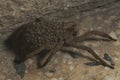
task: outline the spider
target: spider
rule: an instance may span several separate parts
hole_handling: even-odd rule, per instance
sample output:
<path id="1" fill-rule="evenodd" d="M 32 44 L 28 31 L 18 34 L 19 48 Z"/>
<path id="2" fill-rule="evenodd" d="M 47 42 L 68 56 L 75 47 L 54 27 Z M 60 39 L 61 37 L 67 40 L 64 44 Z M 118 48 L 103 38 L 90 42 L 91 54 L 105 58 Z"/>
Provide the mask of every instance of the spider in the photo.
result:
<path id="1" fill-rule="evenodd" d="M 22 77 L 23 77 L 25 68 L 22 70 L 20 70 L 22 64 L 23 66 L 25 60 L 36 55 L 38 55 L 38 62 L 37 64 L 38 68 L 44 67 L 44 66 L 48 64 L 48 63 L 53 57 L 56 53 L 58 51 L 63 49 L 63 47 L 66 47 L 71 46 L 79 49 L 86 50 L 96 59 L 96 61 L 101 63 L 102 65 L 107 66 L 111 68 L 113 68 L 115 67 L 105 62 L 102 58 L 98 56 L 94 50 L 88 47 L 83 44 L 81 44 L 85 41 L 101 41 L 99 40 L 106 41 L 115 41 L 117 40 L 113 38 L 106 33 L 98 31 L 89 31 L 83 34 L 84 35 L 77 36 L 78 29 L 77 31 L 76 26 L 76 25 L 74 22 L 70 21 L 54 21 L 48 20 L 42 17 L 36 19 L 35 20 L 30 22 L 26 24 L 24 24 L 14 32 L 8 38 L 5 42 L 5 43 L 10 50 L 14 52 L 16 56 L 15 55 L 14 64 L 15 68 L 17 73 Z M 94 36 L 99 36 L 99 38 L 97 37 Z"/>

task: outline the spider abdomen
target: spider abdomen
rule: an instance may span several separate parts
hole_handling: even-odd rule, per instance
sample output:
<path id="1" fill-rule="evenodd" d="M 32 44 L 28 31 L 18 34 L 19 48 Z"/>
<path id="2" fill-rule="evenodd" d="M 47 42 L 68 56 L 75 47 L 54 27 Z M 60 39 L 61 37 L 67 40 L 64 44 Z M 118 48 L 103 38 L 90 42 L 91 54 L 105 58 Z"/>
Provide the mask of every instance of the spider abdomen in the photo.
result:
<path id="1" fill-rule="evenodd" d="M 52 49 L 58 42 L 63 40 L 64 37 L 66 32 L 63 28 L 61 23 L 57 23 L 52 21 L 49 21 L 44 19 L 36 22 L 31 22 L 23 25 L 10 36 L 7 41 L 9 41 L 7 42 L 11 44 L 12 45 L 8 45 L 13 49 L 11 50 L 14 50 L 16 54 L 28 54 L 37 49 L 41 47 L 41 48 L 44 47 L 47 49 Z"/>

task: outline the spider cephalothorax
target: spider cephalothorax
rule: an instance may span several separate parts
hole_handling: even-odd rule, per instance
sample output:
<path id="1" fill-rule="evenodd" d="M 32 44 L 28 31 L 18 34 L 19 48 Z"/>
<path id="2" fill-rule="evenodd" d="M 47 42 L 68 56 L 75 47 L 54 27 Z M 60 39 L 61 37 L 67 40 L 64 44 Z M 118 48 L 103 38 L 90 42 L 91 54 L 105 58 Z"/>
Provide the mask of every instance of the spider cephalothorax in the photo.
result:
<path id="1" fill-rule="evenodd" d="M 95 57 L 97 61 L 101 62 L 104 66 L 108 66 L 112 68 L 114 68 L 113 66 L 108 64 L 101 58 L 90 48 L 82 44 L 80 44 L 84 41 L 94 40 L 99 41 L 97 40 L 110 41 L 116 41 L 116 39 L 114 39 L 107 34 L 103 32 L 97 31 L 91 31 L 87 32 L 84 34 L 80 36 L 77 36 L 77 30 L 74 22 L 65 21 L 61 22 L 51 21 L 48 20 L 43 18 L 39 18 L 34 21 L 23 25 L 17 30 L 6 40 L 6 44 L 11 50 L 15 52 L 16 56 L 14 60 L 15 65 L 19 65 L 24 62 L 27 58 L 31 57 L 37 54 L 39 57 L 38 67 L 42 67 L 46 65 L 54 55 L 57 51 L 61 50 L 63 46 L 65 47 L 70 46 L 85 50 L 86 50 L 90 53 Z M 97 38 L 93 35 L 99 36 L 102 38 Z M 18 72 L 19 74 L 19 71 Z"/>

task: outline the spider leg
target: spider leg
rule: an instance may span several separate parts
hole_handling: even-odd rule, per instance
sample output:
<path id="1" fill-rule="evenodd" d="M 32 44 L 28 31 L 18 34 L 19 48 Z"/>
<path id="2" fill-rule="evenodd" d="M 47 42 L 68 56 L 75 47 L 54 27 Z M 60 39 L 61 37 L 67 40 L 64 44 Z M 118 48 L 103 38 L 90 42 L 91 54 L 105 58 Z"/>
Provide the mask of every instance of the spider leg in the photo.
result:
<path id="1" fill-rule="evenodd" d="M 65 52 L 66 52 L 73 58 L 79 58 L 77 57 L 82 56 L 83 57 L 82 53 L 80 56 L 77 51 L 71 49 L 73 48 L 69 47 L 65 47 L 63 46 L 60 50 L 60 51 Z M 79 51 L 79 53 L 80 53 L 80 52 Z"/>
<path id="2" fill-rule="evenodd" d="M 44 61 L 47 56 L 48 58 L 48 52 L 49 54 L 50 50 L 45 50 L 47 49 L 43 50 L 38 54 L 37 55 L 37 65 L 39 69 L 39 65 L 44 63 L 41 62 L 44 62 L 43 59 Z"/>
<path id="3" fill-rule="evenodd" d="M 79 51 L 73 50 L 71 48 L 67 47 L 63 47 L 62 46 L 61 51 L 66 52 L 69 54 L 71 55 L 69 56 L 73 56 L 71 57 L 76 58 L 76 55 L 78 59 L 79 56 L 84 57 L 92 61 L 96 61 L 96 60 L 88 56 L 84 55 Z"/>
<path id="4" fill-rule="evenodd" d="M 79 44 L 75 43 L 68 43 L 67 46 L 71 46 L 77 48 L 84 50 L 86 50 L 96 59 L 97 59 L 96 61 L 99 62 L 97 61 L 98 59 L 102 64 L 102 65 L 107 66 L 113 69 L 115 68 L 109 64 L 103 60 L 103 59 L 98 56 L 100 55 L 97 55 L 97 53 L 95 51 L 88 47 L 78 43 Z"/>
<path id="5" fill-rule="evenodd" d="M 22 53 L 18 55 L 17 54 L 14 60 L 14 67 L 16 70 L 17 74 L 21 76 L 21 78 L 23 78 L 25 73 L 26 66 L 24 62 L 27 58 L 31 57 L 37 54 L 42 50 L 45 48 L 40 48 L 32 52 L 28 55 L 26 55 Z"/>
<path id="6" fill-rule="evenodd" d="M 24 62 L 26 59 L 25 55 L 16 55 L 15 59 L 14 60 L 14 67 L 16 70 L 17 74 L 21 76 L 21 78 L 23 78 L 25 73 L 26 66 Z"/>
<path id="7" fill-rule="evenodd" d="M 80 36 L 82 37 L 86 37 L 84 36 L 89 37 L 93 35 L 97 35 L 111 40 L 111 41 L 115 41 L 117 40 L 111 37 L 111 36 L 104 32 L 98 31 L 89 31 L 84 34 Z"/>
<path id="8" fill-rule="evenodd" d="M 20 55 L 16 55 L 14 61 L 15 64 L 19 64 L 25 61 L 26 59 L 26 55 L 18 54 Z"/>
<path id="9" fill-rule="evenodd" d="M 85 37 L 81 36 L 76 36 L 75 38 L 74 36 L 74 41 L 80 42 L 87 41 L 113 41 L 111 39 L 101 38 L 92 37 L 84 36 Z"/>
<path id="10" fill-rule="evenodd" d="M 60 50 L 63 45 L 64 42 L 62 42 L 58 43 L 48 54 L 47 52 L 47 55 L 44 60 L 45 61 L 38 64 L 38 68 L 41 68 L 48 64 L 50 60 L 51 60 L 58 50 Z"/>

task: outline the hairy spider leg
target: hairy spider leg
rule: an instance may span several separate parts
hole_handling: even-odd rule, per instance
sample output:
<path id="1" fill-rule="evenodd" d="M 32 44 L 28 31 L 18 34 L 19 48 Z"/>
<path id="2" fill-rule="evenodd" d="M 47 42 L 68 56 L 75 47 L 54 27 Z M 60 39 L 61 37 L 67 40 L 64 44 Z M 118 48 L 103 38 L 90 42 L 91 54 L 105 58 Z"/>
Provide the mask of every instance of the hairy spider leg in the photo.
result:
<path id="1" fill-rule="evenodd" d="M 61 42 L 60 42 L 55 46 L 56 47 L 52 49 L 47 55 L 49 57 L 44 57 L 46 58 L 45 62 L 40 63 L 38 64 L 38 68 L 41 68 L 48 64 L 53 57 L 56 53 L 56 52 L 60 50 L 64 43 L 63 41 Z"/>
<path id="2" fill-rule="evenodd" d="M 45 50 L 43 50 L 38 54 L 37 55 L 37 59 L 36 57 L 37 63 L 38 68 L 40 63 L 41 65 L 41 62 L 45 62 L 43 60 L 46 58 L 44 57 L 48 57 L 48 52 L 49 54 L 50 50 L 43 49 Z"/>
<path id="3" fill-rule="evenodd" d="M 118 41 L 107 34 L 107 33 L 104 32 L 101 32 L 101 31 L 88 31 L 88 32 L 86 32 L 85 34 L 81 35 L 81 37 L 89 37 L 93 35 L 98 35 L 98 36 L 104 37 L 104 38 L 107 38 L 107 39 L 100 39 L 100 40 L 107 41 L 111 40 L 111 41 Z M 90 40 L 99 40 L 99 39 L 96 38 L 91 38 Z M 106 40 L 109 39 L 109 40 Z M 89 40 L 89 39 L 88 40 Z"/>
<path id="4" fill-rule="evenodd" d="M 86 37 L 78 36 L 76 37 L 74 37 L 74 41 L 80 42 L 89 41 L 114 41 L 110 39 L 100 38 L 92 37 L 84 36 Z"/>
<path id="5" fill-rule="evenodd" d="M 20 75 L 21 78 L 23 78 L 25 73 L 26 66 L 24 62 L 27 58 L 26 57 L 25 55 L 19 54 L 18 56 L 17 54 L 14 60 L 14 67 L 16 71 L 17 74 Z"/>
<path id="6" fill-rule="evenodd" d="M 97 56 L 97 53 L 95 51 L 88 47 L 78 43 L 69 43 L 65 46 L 71 46 L 79 49 L 86 50 L 95 58 L 97 59 L 96 61 L 99 62 L 97 61 L 98 59 L 104 66 L 107 66 L 113 69 L 114 69 L 114 66 L 112 66 L 107 63 L 101 58 L 100 58 L 98 54 Z"/>
<path id="7" fill-rule="evenodd" d="M 96 59 L 94 59 L 88 56 L 82 54 L 80 51 L 73 50 L 69 47 L 65 46 L 61 48 L 61 51 L 66 52 L 69 54 L 70 54 L 71 57 L 76 58 L 76 57 L 79 58 L 76 56 L 80 56 L 88 59 L 92 61 L 96 61 Z M 73 48 L 73 47 L 72 46 L 72 48 Z"/>
<path id="8" fill-rule="evenodd" d="M 19 64 L 23 62 L 27 59 L 26 56 L 27 55 L 18 54 L 20 55 L 16 55 L 14 61 L 15 64 Z"/>

